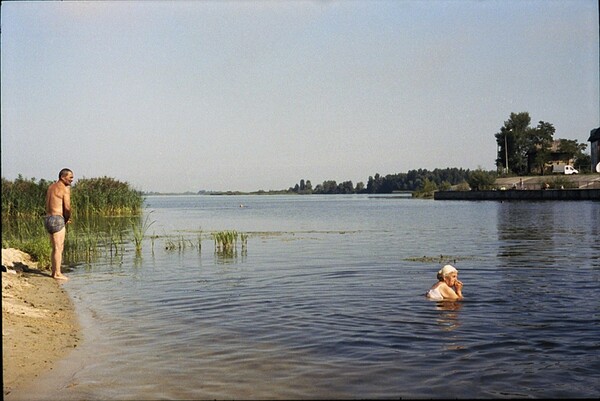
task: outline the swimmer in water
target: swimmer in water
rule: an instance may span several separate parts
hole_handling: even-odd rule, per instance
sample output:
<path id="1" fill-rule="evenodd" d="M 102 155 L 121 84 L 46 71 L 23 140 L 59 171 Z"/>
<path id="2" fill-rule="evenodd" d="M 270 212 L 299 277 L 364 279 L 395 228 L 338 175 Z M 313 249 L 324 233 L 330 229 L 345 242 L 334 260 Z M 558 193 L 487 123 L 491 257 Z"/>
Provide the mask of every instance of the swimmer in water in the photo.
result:
<path id="1" fill-rule="evenodd" d="M 439 301 L 446 300 L 450 300 L 454 301 L 463 299 L 462 291 L 463 283 L 458 280 L 458 271 L 453 265 L 446 265 L 437 273 L 438 282 L 433 285 L 430 290 L 427 291 L 426 296 L 430 299 Z"/>

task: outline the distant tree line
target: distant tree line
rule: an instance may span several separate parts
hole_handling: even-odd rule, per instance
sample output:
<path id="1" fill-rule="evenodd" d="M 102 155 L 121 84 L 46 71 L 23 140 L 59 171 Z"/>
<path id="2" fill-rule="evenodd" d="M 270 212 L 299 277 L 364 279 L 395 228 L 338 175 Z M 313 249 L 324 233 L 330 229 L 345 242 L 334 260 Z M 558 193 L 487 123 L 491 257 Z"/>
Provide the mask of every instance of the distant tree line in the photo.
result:
<path id="1" fill-rule="evenodd" d="M 484 172 L 480 170 L 473 170 L 458 168 L 449 168 L 441 169 L 437 168 L 432 171 L 425 169 L 410 170 L 406 173 L 390 174 L 383 176 L 378 173 L 373 176 L 369 176 L 366 187 L 363 182 L 359 182 L 354 186 L 351 180 L 338 183 L 333 180 L 328 180 L 313 187 L 311 181 L 302 179 L 298 184 L 288 189 L 288 193 L 309 194 L 358 194 L 362 193 L 375 194 L 384 194 L 399 191 L 406 191 L 410 192 L 419 191 L 430 192 L 440 189 L 448 189 L 457 185 L 469 186 L 473 178 L 480 178 L 482 174 L 488 178 L 485 182 L 494 181 L 496 176 L 495 172 Z M 478 188 L 484 184 L 477 184 Z"/>

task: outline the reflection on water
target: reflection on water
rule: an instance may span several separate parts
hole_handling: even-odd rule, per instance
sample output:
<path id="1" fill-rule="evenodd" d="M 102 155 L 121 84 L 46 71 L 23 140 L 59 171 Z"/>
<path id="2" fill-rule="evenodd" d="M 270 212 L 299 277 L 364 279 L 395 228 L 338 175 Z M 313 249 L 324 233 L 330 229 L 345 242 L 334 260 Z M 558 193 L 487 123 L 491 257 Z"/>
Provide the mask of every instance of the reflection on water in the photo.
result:
<path id="1" fill-rule="evenodd" d="M 594 238 L 600 238 L 600 213 L 597 208 L 590 208 L 589 213 L 589 219 L 590 223 L 589 225 L 591 232 L 591 236 Z M 595 241 L 590 244 L 591 248 L 591 261 L 593 266 L 600 269 L 600 241 Z"/>
<path id="2" fill-rule="evenodd" d="M 532 262 L 539 262 L 548 249 L 553 249 L 555 245 L 554 233 L 555 229 L 555 214 L 553 210 L 553 204 L 549 202 L 532 203 L 528 202 L 502 202 L 498 208 L 498 219 L 497 223 L 498 231 L 499 249 L 498 258 L 505 263 L 507 267 L 518 266 L 525 261 Z"/>
<path id="3" fill-rule="evenodd" d="M 440 312 L 437 318 L 437 321 L 444 331 L 452 331 L 458 328 L 461 324 L 459 318 L 459 312 L 462 307 L 462 302 L 458 301 L 441 301 L 436 303 L 436 310 L 440 311 Z"/>
<path id="4" fill-rule="evenodd" d="M 235 230 L 249 234 L 246 251 L 224 258 L 216 254 L 210 243 L 173 251 L 146 241 L 139 255 L 129 242 L 118 259 L 108 257 L 75 267 L 65 288 L 73 297 L 84 322 L 84 342 L 49 375 L 41 378 L 27 390 L 10 396 L 17 399 L 401 398 L 593 397 L 598 395 L 600 304 L 598 202 L 537 202 L 445 202 L 404 199 L 371 199 L 359 196 L 305 197 L 230 197 L 193 196 L 150 198 L 157 232 L 172 239 L 187 234 L 195 242 L 199 226 L 206 235 L 213 230 Z M 431 257 L 455 254 L 466 300 L 438 303 L 422 297 L 440 267 Z"/>

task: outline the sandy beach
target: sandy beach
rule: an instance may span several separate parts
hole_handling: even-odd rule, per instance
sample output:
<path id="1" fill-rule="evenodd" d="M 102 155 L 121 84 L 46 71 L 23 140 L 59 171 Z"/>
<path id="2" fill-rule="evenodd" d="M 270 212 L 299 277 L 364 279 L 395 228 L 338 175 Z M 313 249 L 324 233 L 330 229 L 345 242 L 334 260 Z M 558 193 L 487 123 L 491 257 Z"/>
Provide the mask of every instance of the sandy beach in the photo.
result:
<path id="1" fill-rule="evenodd" d="M 52 370 L 55 362 L 67 355 L 80 342 L 80 328 L 75 313 L 73 303 L 62 287 L 62 283 L 51 278 L 49 270 L 39 269 L 36 263 L 32 261 L 29 255 L 16 249 L 2 249 L 2 265 L 7 268 L 7 272 L 2 271 L 2 339 L 3 361 L 3 395 L 6 396 L 19 387 L 25 386 L 40 374 Z"/>

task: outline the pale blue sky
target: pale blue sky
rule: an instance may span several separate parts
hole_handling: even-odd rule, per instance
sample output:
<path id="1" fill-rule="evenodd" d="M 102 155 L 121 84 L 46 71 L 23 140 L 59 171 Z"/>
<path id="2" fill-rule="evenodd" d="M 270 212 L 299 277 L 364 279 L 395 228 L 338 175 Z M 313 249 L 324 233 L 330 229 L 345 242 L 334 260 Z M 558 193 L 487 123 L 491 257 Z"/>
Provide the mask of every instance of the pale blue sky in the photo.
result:
<path id="1" fill-rule="evenodd" d="M 369 175 L 402 173 L 412 169 L 457 167 L 495 169 L 496 145 L 494 136 L 513 112 L 529 111 L 534 126 L 542 119 L 556 127 L 555 137 L 586 142 L 592 128 L 600 126 L 599 85 L 599 29 L 597 0 L 401 1 L 265 1 L 1 2 L 1 138 L 2 176 L 54 179 L 61 167 L 73 168 L 76 178 L 110 176 L 126 182 L 143 191 L 254 190 L 285 189 L 306 178 L 316 185 L 326 180 L 367 182 Z"/>

